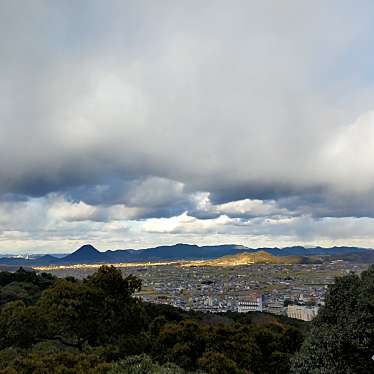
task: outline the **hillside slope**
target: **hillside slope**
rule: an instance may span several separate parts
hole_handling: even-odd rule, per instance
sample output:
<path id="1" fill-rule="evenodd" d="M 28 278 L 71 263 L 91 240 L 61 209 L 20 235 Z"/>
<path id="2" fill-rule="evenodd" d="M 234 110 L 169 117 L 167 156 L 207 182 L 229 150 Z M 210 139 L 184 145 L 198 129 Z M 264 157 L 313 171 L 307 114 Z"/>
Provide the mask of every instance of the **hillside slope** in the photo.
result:
<path id="1" fill-rule="evenodd" d="M 214 260 L 205 261 L 198 263 L 202 266 L 235 266 L 255 264 L 291 264 L 310 263 L 314 261 L 320 262 L 320 260 L 302 256 L 274 256 L 264 251 L 258 251 L 260 252 L 248 253 L 244 252 L 236 255 L 229 256 L 225 256 Z"/>

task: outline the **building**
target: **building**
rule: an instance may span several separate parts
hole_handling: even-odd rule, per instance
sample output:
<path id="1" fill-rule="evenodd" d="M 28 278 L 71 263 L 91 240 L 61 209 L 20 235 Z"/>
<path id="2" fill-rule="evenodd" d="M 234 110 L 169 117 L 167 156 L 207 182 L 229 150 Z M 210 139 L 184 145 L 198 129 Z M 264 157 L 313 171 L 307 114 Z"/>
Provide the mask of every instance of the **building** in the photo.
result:
<path id="1" fill-rule="evenodd" d="M 260 294 L 251 294 L 253 295 L 248 295 L 245 297 L 239 300 L 238 303 L 237 311 L 240 313 L 253 312 L 253 311 L 262 312 L 263 310 L 263 296 Z"/>
<path id="2" fill-rule="evenodd" d="M 288 305 L 287 310 L 287 315 L 288 317 L 302 320 L 306 321 L 310 321 L 317 316 L 318 311 L 318 307 L 310 307 L 299 305 Z"/>
<path id="3" fill-rule="evenodd" d="M 284 305 L 282 301 L 274 301 L 272 302 L 268 302 L 265 309 L 266 312 L 278 315 L 282 315 L 286 314 L 286 307 L 284 307 Z"/>

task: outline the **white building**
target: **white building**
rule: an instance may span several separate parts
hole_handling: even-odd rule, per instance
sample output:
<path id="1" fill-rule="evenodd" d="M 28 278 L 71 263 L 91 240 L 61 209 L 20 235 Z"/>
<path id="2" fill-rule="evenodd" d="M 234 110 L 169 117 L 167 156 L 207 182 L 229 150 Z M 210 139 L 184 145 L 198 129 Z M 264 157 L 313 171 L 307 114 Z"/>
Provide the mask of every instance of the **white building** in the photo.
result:
<path id="1" fill-rule="evenodd" d="M 213 300 L 212 296 L 207 296 L 204 300 L 204 305 L 207 306 L 212 307 L 213 305 Z"/>
<path id="2" fill-rule="evenodd" d="M 263 296 L 259 294 L 255 294 L 253 295 L 249 295 L 244 298 L 240 299 L 238 302 L 238 307 L 237 311 L 240 313 L 244 313 L 254 311 L 262 312 L 263 310 Z"/>
<path id="3" fill-rule="evenodd" d="M 310 307 L 299 305 L 288 305 L 287 310 L 287 315 L 288 317 L 302 320 L 306 321 L 310 321 L 317 316 L 319 307 Z"/>

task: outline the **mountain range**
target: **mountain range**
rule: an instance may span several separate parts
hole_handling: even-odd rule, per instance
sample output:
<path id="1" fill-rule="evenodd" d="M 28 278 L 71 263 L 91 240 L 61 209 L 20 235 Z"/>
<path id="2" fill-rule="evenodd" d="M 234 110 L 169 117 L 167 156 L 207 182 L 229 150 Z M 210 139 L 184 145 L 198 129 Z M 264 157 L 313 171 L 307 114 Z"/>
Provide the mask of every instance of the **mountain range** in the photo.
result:
<path id="1" fill-rule="evenodd" d="M 326 256 L 329 260 L 344 259 L 355 262 L 374 262 L 374 250 L 356 247 L 338 247 L 324 248 L 320 247 L 306 248 L 301 246 L 297 246 L 281 248 L 260 248 L 256 249 L 238 245 L 224 245 L 202 246 L 186 244 L 181 243 L 168 246 L 161 246 L 150 248 L 136 250 L 132 249 L 122 250 L 109 250 L 102 252 L 89 244 L 84 245 L 74 252 L 65 256 L 60 258 L 50 255 L 44 255 L 30 259 L 10 257 L 6 257 L 0 258 L 0 264 L 6 265 L 31 266 L 65 265 L 70 264 L 118 263 L 137 262 L 177 261 L 182 260 L 208 260 L 245 253 L 265 252 L 273 256 L 301 256 L 305 257 L 318 256 Z"/>

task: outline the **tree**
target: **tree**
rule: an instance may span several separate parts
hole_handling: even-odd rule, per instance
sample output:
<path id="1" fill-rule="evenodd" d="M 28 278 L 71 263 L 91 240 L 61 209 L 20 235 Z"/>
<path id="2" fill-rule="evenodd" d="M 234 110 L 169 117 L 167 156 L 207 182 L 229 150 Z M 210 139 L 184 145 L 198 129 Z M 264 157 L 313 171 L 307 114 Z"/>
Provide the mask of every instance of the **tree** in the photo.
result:
<path id="1" fill-rule="evenodd" d="M 21 270 L 15 273 L 0 273 L 1 288 L 7 294 L 20 300 L 7 302 L 0 307 L 0 374 L 27 373 L 106 373 L 113 368 L 112 373 L 139 373 L 170 374 L 195 373 L 203 368 L 207 373 L 262 374 L 268 373 L 283 374 L 289 372 L 289 358 L 301 343 L 302 337 L 299 330 L 288 325 L 290 320 L 253 314 L 244 316 L 233 312 L 222 316 L 185 311 L 169 306 L 146 303 L 133 295 L 141 286 L 141 282 L 134 276 L 123 277 L 121 271 L 111 266 L 103 266 L 95 274 L 84 280 L 71 278 L 58 279 Z M 372 286 L 362 290 L 363 299 L 372 293 Z"/>
<path id="2" fill-rule="evenodd" d="M 48 335 L 52 338 L 58 339 L 65 344 L 82 350 L 84 343 L 92 346 L 113 344 L 126 346 L 123 339 L 131 339 L 131 335 L 139 334 L 144 326 L 144 313 L 141 305 L 138 300 L 132 297 L 133 293 L 140 289 L 141 283 L 138 279 L 132 276 L 124 278 L 119 270 L 113 267 L 103 266 L 97 272 L 86 280 L 73 282 L 71 280 L 61 279 L 57 281 L 43 293 L 37 304 L 48 321 Z"/>
<path id="3" fill-rule="evenodd" d="M 155 356 L 164 361 L 169 361 L 177 363 L 183 368 L 187 370 L 196 370 L 198 358 L 204 353 L 205 349 L 207 334 L 207 327 L 191 320 L 185 320 L 177 324 L 173 323 L 166 324 L 161 327 L 158 339 L 154 341 L 153 352 Z"/>
<path id="4" fill-rule="evenodd" d="M 334 285 L 330 286 L 326 298 L 326 305 L 321 309 L 319 314 L 313 322 L 313 326 L 299 353 L 294 360 L 291 372 L 299 374 L 309 373 L 342 374 L 359 374 L 372 373 L 374 369 L 373 353 L 374 339 L 374 266 L 372 265 L 368 270 L 363 272 L 360 277 L 352 274 L 337 279 Z"/>
<path id="5" fill-rule="evenodd" d="M 0 370 L 0 373 L 15 373 L 20 374 L 37 373 L 70 374 L 103 374 L 108 373 L 112 366 L 111 364 L 103 362 L 97 355 L 67 352 L 58 352 L 60 353 L 46 354 L 38 354 L 34 353 L 26 354 L 20 354 L 8 364 L 6 371 Z"/>
<path id="6" fill-rule="evenodd" d="M 234 361 L 226 357 L 224 354 L 216 352 L 207 352 L 197 361 L 201 369 L 211 374 L 248 374 L 251 372 L 248 370 L 244 370 L 240 369 Z"/>
<path id="7" fill-rule="evenodd" d="M 136 291 L 140 291 L 141 287 L 141 280 L 132 275 L 125 278 L 123 278 L 121 271 L 113 266 L 101 266 L 96 273 L 87 278 L 86 283 L 102 291 L 106 298 L 113 298 L 113 301 L 119 302 L 124 300 L 127 301 Z"/>
<path id="8" fill-rule="evenodd" d="M 167 374 L 183 374 L 186 372 L 184 370 L 173 364 L 168 363 L 163 365 L 160 365 L 152 361 L 152 359 L 147 355 L 143 354 L 143 355 L 134 356 L 130 356 L 125 359 L 114 365 L 109 374 Z"/>
<path id="9" fill-rule="evenodd" d="M 47 328 L 45 332 L 45 336 L 51 339 L 58 339 L 64 344 L 70 346 L 79 348 L 81 350 L 85 342 L 93 343 L 95 341 L 99 323 L 100 305 L 100 301 L 96 291 L 80 282 L 74 283 L 61 279 L 43 293 L 37 305 L 41 313 L 47 321 Z"/>
<path id="10" fill-rule="evenodd" d="M 40 314 L 38 308 L 33 306 L 28 307 L 21 301 L 14 301 L 6 304 L 0 311 L 0 349 L 13 346 L 26 348 L 29 347 L 39 339 L 45 329 L 45 322 L 43 318 Z"/>
<path id="11" fill-rule="evenodd" d="M 1 288 L 0 293 L 0 305 L 12 301 L 20 300 L 24 301 L 28 305 L 35 303 L 39 297 L 41 293 L 41 291 L 39 287 L 31 283 L 25 282 L 12 282 Z"/>
<path id="12" fill-rule="evenodd" d="M 15 273 L 5 272 L 0 272 L 0 306 L 10 301 L 21 300 L 28 304 L 32 304 L 36 302 L 42 291 L 52 285 L 56 279 L 55 277 L 50 274 L 44 273 L 38 274 L 33 271 L 27 271 L 21 267 Z"/>

